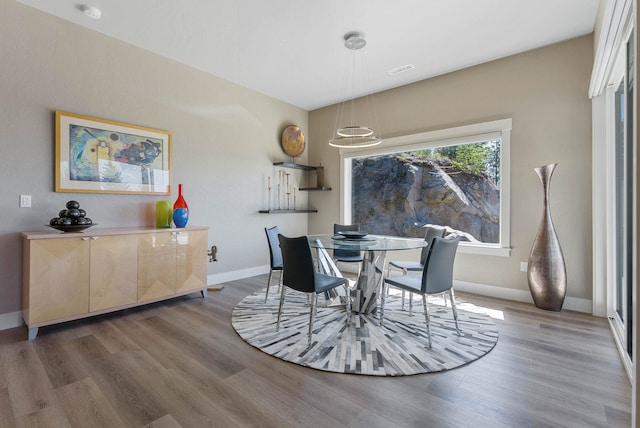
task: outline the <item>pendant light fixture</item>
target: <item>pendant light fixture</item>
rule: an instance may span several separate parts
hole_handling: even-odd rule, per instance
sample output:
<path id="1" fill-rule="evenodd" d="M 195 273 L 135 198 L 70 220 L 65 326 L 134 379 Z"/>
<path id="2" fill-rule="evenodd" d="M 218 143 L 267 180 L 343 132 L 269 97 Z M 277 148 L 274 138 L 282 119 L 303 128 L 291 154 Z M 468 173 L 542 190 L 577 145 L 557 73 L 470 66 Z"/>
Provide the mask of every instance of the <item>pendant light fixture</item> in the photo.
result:
<path id="1" fill-rule="evenodd" d="M 364 108 L 356 114 L 356 98 L 340 103 L 336 116 L 335 135 L 329 142 L 330 146 L 341 148 L 359 148 L 375 146 L 383 141 L 376 135 L 373 125 L 377 123 L 377 117 L 373 100 L 373 95 L 366 95 L 360 103 L 364 103 Z M 345 69 L 344 82 L 345 89 L 351 82 L 352 96 L 355 96 L 356 70 L 356 57 L 360 56 L 363 73 L 362 79 L 368 83 L 368 77 L 364 52 L 360 50 L 365 47 L 366 41 L 362 33 L 356 32 L 350 32 L 344 35 L 344 44 L 348 51 L 348 58 Z M 366 120 L 368 124 L 356 124 L 356 117 L 360 120 Z"/>

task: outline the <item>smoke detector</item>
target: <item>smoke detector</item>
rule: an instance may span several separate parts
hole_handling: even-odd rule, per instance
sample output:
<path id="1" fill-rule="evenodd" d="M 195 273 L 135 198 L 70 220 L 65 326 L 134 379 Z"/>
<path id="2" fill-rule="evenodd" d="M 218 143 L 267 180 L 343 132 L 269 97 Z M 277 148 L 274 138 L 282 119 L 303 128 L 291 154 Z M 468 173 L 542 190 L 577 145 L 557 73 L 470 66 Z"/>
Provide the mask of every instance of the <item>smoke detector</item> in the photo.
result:
<path id="1" fill-rule="evenodd" d="M 102 13 L 101 10 L 93 6 L 84 5 L 82 8 L 83 13 L 88 17 L 94 19 L 100 19 Z"/>

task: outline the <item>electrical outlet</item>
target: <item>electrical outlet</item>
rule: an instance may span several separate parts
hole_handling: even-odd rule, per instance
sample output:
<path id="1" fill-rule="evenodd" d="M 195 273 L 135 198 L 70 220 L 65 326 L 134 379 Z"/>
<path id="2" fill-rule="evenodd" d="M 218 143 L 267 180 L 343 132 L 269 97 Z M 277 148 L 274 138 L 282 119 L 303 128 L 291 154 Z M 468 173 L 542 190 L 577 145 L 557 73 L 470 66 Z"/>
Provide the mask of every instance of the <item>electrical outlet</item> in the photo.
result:
<path id="1" fill-rule="evenodd" d="M 528 268 L 528 262 L 520 262 L 520 271 L 525 272 L 527 272 Z"/>
<path id="2" fill-rule="evenodd" d="M 31 195 L 20 195 L 20 207 L 31 207 Z"/>

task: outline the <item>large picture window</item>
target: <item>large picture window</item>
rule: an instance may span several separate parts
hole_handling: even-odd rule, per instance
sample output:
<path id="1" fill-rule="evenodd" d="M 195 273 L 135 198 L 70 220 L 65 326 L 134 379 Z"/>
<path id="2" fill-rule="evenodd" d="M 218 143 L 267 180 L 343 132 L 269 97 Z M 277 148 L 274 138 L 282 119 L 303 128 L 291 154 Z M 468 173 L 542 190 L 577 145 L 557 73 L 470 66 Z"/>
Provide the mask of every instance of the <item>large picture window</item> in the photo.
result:
<path id="1" fill-rule="evenodd" d="M 511 120 L 498 121 L 385 140 L 385 147 L 353 152 L 343 151 L 343 221 L 360 225 L 361 229 L 373 234 L 397 236 L 424 237 L 423 225 L 445 226 L 448 232 L 462 236 L 465 247 L 474 251 L 508 255 L 509 244 L 508 185 L 508 157 Z"/>

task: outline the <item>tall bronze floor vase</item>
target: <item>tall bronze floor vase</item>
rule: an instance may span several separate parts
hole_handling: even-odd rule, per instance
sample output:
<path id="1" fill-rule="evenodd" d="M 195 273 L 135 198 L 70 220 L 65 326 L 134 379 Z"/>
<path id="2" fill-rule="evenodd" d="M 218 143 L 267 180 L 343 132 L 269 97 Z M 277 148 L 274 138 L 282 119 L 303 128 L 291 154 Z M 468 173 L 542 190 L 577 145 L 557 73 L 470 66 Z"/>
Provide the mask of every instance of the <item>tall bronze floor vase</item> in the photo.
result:
<path id="1" fill-rule="evenodd" d="M 542 183 L 544 192 L 543 215 L 529 258 L 527 275 L 529 286 L 535 305 L 539 308 L 547 310 L 558 311 L 562 309 L 567 287 L 566 269 L 562 251 L 552 220 L 549 205 L 549 192 L 551 177 L 558 163 L 548 164 L 534 169 Z"/>

